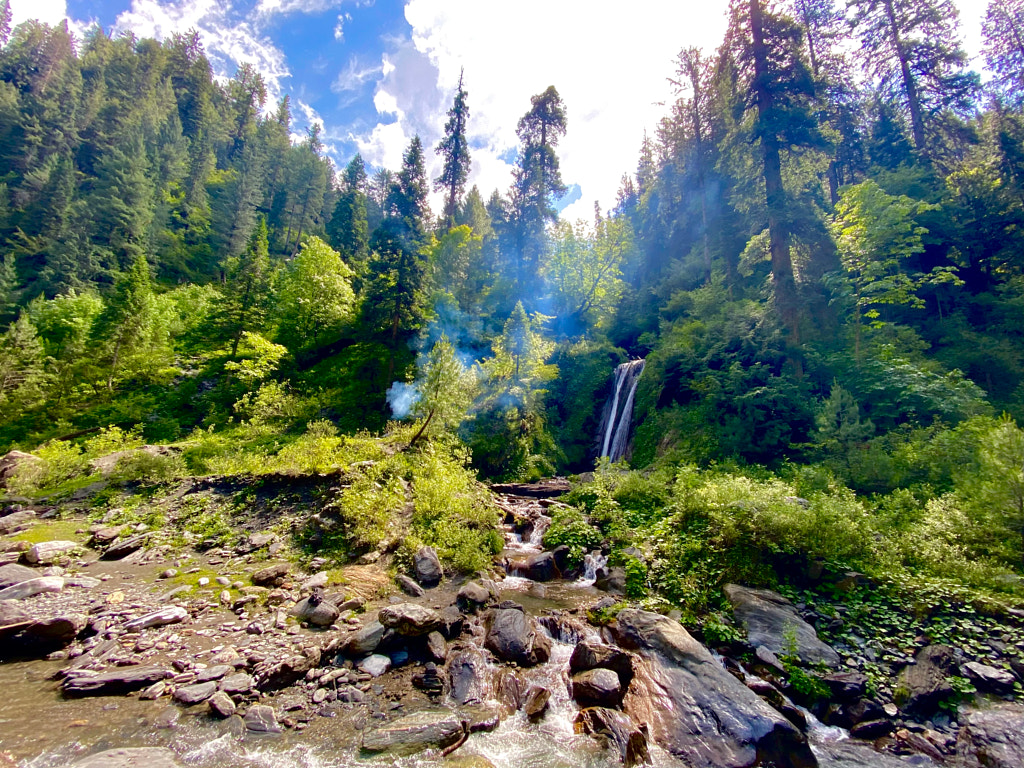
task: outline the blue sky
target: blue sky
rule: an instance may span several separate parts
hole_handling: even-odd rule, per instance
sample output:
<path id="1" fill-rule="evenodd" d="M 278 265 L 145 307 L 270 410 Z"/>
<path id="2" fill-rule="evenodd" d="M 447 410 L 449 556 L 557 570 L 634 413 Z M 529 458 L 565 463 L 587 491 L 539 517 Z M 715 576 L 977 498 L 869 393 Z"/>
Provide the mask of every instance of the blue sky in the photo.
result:
<path id="1" fill-rule="evenodd" d="M 667 80 L 673 73 L 675 56 L 682 47 L 696 45 L 713 51 L 725 33 L 727 1 L 630 0 L 629 4 L 607 0 L 10 0 L 16 22 L 32 16 L 52 24 L 67 16 L 78 34 L 94 21 L 106 29 L 162 38 L 174 32 L 198 29 L 217 74 L 230 76 L 241 61 L 252 63 L 263 75 L 273 98 L 291 94 L 296 135 L 301 135 L 312 120 L 322 121 L 328 152 L 341 167 L 359 150 L 371 166 L 397 168 L 407 142 L 418 133 L 429 148 L 437 143 L 462 67 L 469 98 L 474 166 L 470 181 L 479 185 L 485 197 L 495 188 L 505 191 L 510 184 L 517 120 L 529 107 L 529 97 L 555 84 L 566 103 L 570 128 L 559 149 L 564 179 L 573 189 L 563 215 L 590 219 L 595 199 L 606 209 L 612 206 L 622 173 L 633 171 L 644 132 L 652 132 L 674 94 Z M 984 0 L 958 0 L 968 52 L 977 55 Z M 435 176 L 440 169 L 436 157 L 428 151 L 428 172 Z"/>

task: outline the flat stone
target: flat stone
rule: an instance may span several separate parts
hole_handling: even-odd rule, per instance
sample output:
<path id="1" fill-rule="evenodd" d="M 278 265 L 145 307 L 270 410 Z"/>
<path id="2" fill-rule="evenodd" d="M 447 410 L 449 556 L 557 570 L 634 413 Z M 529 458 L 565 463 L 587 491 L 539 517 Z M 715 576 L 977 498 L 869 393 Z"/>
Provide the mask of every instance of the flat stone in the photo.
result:
<path id="1" fill-rule="evenodd" d="M 385 752 L 396 756 L 411 755 L 429 748 L 444 749 L 458 743 L 463 737 L 465 733 L 462 721 L 458 714 L 450 711 L 422 711 L 401 718 L 372 730 L 364 731 L 362 742 L 362 751 L 374 753 Z"/>
<path id="2" fill-rule="evenodd" d="M 314 626 L 329 627 L 338 619 L 340 612 L 335 604 L 324 599 L 320 593 L 316 593 L 301 600 L 292 607 L 290 613 L 298 619 Z"/>
<path id="3" fill-rule="evenodd" d="M 20 603 L 15 600 L 2 600 L 0 603 L 0 628 L 13 625 L 18 625 L 20 630 L 22 625 L 26 626 L 32 622 L 32 616 Z"/>
<path id="4" fill-rule="evenodd" d="M 77 542 L 64 540 L 55 540 L 53 541 L 41 542 L 32 546 L 24 555 L 27 562 L 34 564 L 48 564 L 74 550 L 79 549 L 81 545 Z"/>
<path id="5" fill-rule="evenodd" d="M 380 643 L 385 633 L 385 627 L 377 620 L 370 622 L 348 638 L 344 645 L 346 653 L 353 656 L 365 655 L 374 651 Z"/>
<path id="6" fill-rule="evenodd" d="M 226 664 L 218 664 L 199 671 L 196 678 L 196 683 L 202 683 L 210 681 L 217 681 L 234 672 L 234 666 Z"/>
<path id="7" fill-rule="evenodd" d="M 972 681 L 979 690 L 999 694 L 1007 694 L 1012 692 L 1014 684 L 1017 680 L 1014 674 L 1006 670 L 976 662 L 968 662 L 961 667 L 966 676 Z"/>
<path id="8" fill-rule="evenodd" d="M 213 681 L 197 683 L 178 688 L 172 695 L 172 699 L 177 702 L 186 705 L 192 705 L 200 703 L 210 698 L 213 694 L 217 692 L 217 683 Z"/>
<path id="9" fill-rule="evenodd" d="M 282 730 L 277 720 L 276 713 L 273 707 L 265 705 L 253 705 L 246 713 L 243 719 L 247 730 L 260 733 L 281 733 Z"/>
<path id="10" fill-rule="evenodd" d="M 22 565 L 13 563 L 0 566 L 0 590 L 5 589 L 9 587 L 39 577 L 38 571 Z"/>
<path id="11" fill-rule="evenodd" d="M 189 615 L 187 610 L 180 606 L 172 606 L 142 616 L 126 623 L 124 627 L 128 631 L 166 625 L 183 622 Z"/>
<path id="12" fill-rule="evenodd" d="M 262 586 L 271 585 L 288 574 L 291 566 L 287 563 L 277 563 L 254 572 L 252 576 L 252 581 L 254 585 Z"/>
<path id="13" fill-rule="evenodd" d="M 240 672 L 235 674 L 227 676 L 220 681 L 219 689 L 226 694 L 246 694 L 253 690 L 254 683 L 253 679 L 248 673 Z"/>
<path id="14" fill-rule="evenodd" d="M 139 534 L 120 541 L 116 542 L 103 553 L 102 559 L 107 560 L 120 560 L 142 548 L 152 536 L 152 532 Z"/>
<path id="15" fill-rule="evenodd" d="M 106 695 L 126 693 L 145 688 L 161 680 L 171 677 L 172 673 L 162 667 L 139 665 L 120 667 L 100 674 L 79 673 L 66 677 L 62 685 L 62 689 L 66 695 Z"/>
<path id="16" fill-rule="evenodd" d="M 362 671 L 374 677 L 378 677 L 388 671 L 391 667 L 391 661 L 390 657 L 380 654 L 373 654 L 359 661 L 356 666 Z"/>
<path id="17" fill-rule="evenodd" d="M 25 635 L 32 640 L 44 646 L 53 644 L 66 645 L 74 641 L 77 636 L 88 626 L 89 620 L 84 614 L 66 614 L 37 621 L 25 629 Z"/>
<path id="18" fill-rule="evenodd" d="M 58 576 L 43 576 L 20 582 L 0 591 L 0 600 L 10 600 L 25 599 L 39 594 L 51 592 L 60 592 L 63 588 L 65 583 L 63 578 Z"/>
<path id="19" fill-rule="evenodd" d="M 378 621 L 386 628 L 392 629 L 398 634 L 404 636 L 420 636 L 439 629 L 444 623 L 444 619 L 439 612 L 415 603 L 400 603 L 383 608 L 378 615 Z"/>
<path id="20" fill-rule="evenodd" d="M 752 589 L 734 584 L 727 584 L 723 589 L 733 608 L 734 616 L 747 632 L 748 643 L 753 647 L 764 646 L 777 655 L 786 654 L 792 644 L 799 659 L 806 664 L 822 664 L 834 668 L 840 664 L 840 657 L 831 647 L 819 640 L 814 629 L 802 619 L 790 601 L 773 591 Z"/>
<path id="21" fill-rule="evenodd" d="M 36 512 L 32 510 L 22 510 L 0 518 L 0 535 L 9 535 L 25 529 L 32 525 L 36 521 L 37 517 Z"/>
<path id="22" fill-rule="evenodd" d="M 146 747 L 144 748 L 124 748 L 108 750 L 90 756 L 71 764 L 70 768 L 181 768 L 173 752 L 166 748 Z"/>
<path id="23" fill-rule="evenodd" d="M 404 574 L 400 574 L 396 576 L 396 581 L 402 591 L 412 597 L 421 597 L 425 595 L 425 590 L 418 583 L 408 576 Z"/>
<path id="24" fill-rule="evenodd" d="M 434 631 L 429 633 L 427 637 L 427 648 L 428 652 L 435 661 L 440 662 L 444 662 L 447 657 L 447 643 L 442 635 L 438 632 Z"/>

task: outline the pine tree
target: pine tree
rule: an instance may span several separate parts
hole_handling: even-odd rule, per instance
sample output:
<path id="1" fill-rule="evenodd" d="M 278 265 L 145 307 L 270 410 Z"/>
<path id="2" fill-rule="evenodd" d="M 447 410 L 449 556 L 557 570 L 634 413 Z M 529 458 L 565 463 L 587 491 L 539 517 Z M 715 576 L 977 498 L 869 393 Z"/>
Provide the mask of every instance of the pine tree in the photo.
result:
<path id="1" fill-rule="evenodd" d="M 434 184 L 435 191 L 445 191 L 445 202 L 443 214 L 446 227 L 451 228 L 454 223 L 469 173 L 471 160 L 466 133 L 466 126 L 469 114 L 466 92 L 463 87 L 463 76 L 460 72 L 460 79 L 453 104 L 448 113 L 449 119 L 445 126 L 445 134 L 435 151 L 444 158 L 444 166 L 441 174 Z"/>
<path id="2" fill-rule="evenodd" d="M 1024 0 L 990 0 L 982 28 L 985 61 L 988 69 L 996 75 L 991 85 L 1009 103 L 1019 106 L 1024 104 Z"/>
<path id="3" fill-rule="evenodd" d="M 432 347 L 425 361 L 421 364 L 419 380 L 417 384 L 420 396 L 413 408 L 413 416 L 425 420 L 409 444 L 410 449 L 424 434 L 435 435 L 457 428 L 466 418 L 476 390 L 476 377 L 472 371 L 466 369 L 458 359 L 454 348 L 445 334 Z"/>
<path id="4" fill-rule="evenodd" d="M 422 143 L 418 135 L 413 137 L 404 155 L 402 167 L 397 175 L 396 182 L 390 192 L 388 204 L 397 227 L 395 230 L 403 240 L 403 247 L 415 249 L 422 245 L 425 239 L 430 212 L 428 199 L 429 187 L 426 174 Z"/>
<path id="5" fill-rule="evenodd" d="M 49 378 L 46 371 L 46 359 L 43 347 L 27 312 L 22 311 L 17 320 L 10 324 L 6 333 L 0 336 L 0 409 L 8 412 L 33 406 L 43 399 L 45 386 Z"/>
<path id="6" fill-rule="evenodd" d="M 10 38 L 12 14 L 9 0 L 0 0 L 0 47 L 5 46 Z"/>
<path id="7" fill-rule="evenodd" d="M 851 21 L 861 41 L 861 53 L 866 71 L 878 81 L 883 97 L 900 108 L 909 119 L 915 149 L 926 157 L 929 153 L 929 132 L 936 116 L 946 110 L 969 115 L 978 82 L 976 74 L 965 71 L 966 59 L 956 33 L 958 12 L 953 0 L 848 0 L 853 14 Z"/>
<path id="8" fill-rule="evenodd" d="M 336 248 L 358 275 L 365 271 L 368 257 L 368 245 L 369 231 L 367 215 L 367 176 L 364 163 L 361 156 L 357 154 L 346 167 L 342 179 L 342 188 L 326 230 L 332 247 Z"/>
<path id="9" fill-rule="evenodd" d="M 222 324 L 231 343 L 231 355 L 235 358 L 243 332 L 261 332 L 269 314 L 272 298 L 273 272 L 269 257 L 268 235 L 265 221 L 261 216 L 251 234 L 247 247 L 240 257 L 226 259 L 225 268 L 225 294 L 222 306 Z"/>
<path id="10" fill-rule="evenodd" d="M 119 275 L 115 283 L 114 290 L 95 325 L 95 331 L 102 346 L 100 357 L 107 371 L 106 387 L 113 390 L 115 380 L 123 370 L 131 370 L 133 358 L 140 358 L 143 366 L 156 362 L 147 355 L 154 322 L 154 297 L 149 264 L 142 253 L 137 253 L 128 271 Z"/>
<path id="11" fill-rule="evenodd" d="M 521 142 L 520 155 L 514 174 L 511 205 L 517 263 L 516 279 L 520 293 L 525 294 L 534 283 L 545 246 L 545 225 L 557 219 L 553 201 L 566 193 L 567 188 L 562 180 L 555 148 L 560 138 L 565 135 L 567 126 L 565 107 L 555 87 L 551 86 L 541 94 L 532 97 L 530 110 L 519 120 L 517 134 Z"/>

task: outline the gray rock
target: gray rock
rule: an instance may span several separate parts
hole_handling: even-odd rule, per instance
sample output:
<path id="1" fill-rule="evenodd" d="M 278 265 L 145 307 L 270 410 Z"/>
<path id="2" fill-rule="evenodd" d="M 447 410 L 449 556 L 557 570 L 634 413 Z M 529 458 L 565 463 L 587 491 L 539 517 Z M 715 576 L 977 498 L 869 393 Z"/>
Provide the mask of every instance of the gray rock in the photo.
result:
<path id="1" fill-rule="evenodd" d="M 969 711 L 966 717 L 961 719 L 961 726 L 956 747 L 959 767 L 968 768 L 1018 768 L 1024 764 L 1024 708 L 1019 704 L 1002 704 L 989 709 Z"/>
<path id="2" fill-rule="evenodd" d="M 905 712 L 914 716 L 929 717 L 938 709 L 939 704 L 953 695 L 953 688 L 949 678 L 957 673 L 957 666 L 954 653 L 948 646 L 932 645 L 921 649 L 915 657 L 915 662 L 904 669 L 900 676 L 900 685 L 906 692 L 905 700 L 897 702 Z"/>
<path id="3" fill-rule="evenodd" d="M 22 625 L 26 626 L 32 623 L 32 618 L 30 613 L 22 607 L 22 605 L 15 600 L 0 600 L 0 636 L 2 636 L 2 628 L 15 625 L 19 625 L 19 630 Z"/>
<path id="4" fill-rule="evenodd" d="M 0 590 L 5 589 L 9 587 L 38 577 L 38 572 L 28 567 L 15 563 L 11 563 L 0 566 Z"/>
<path id="5" fill-rule="evenodd" d="M 814 629 L 801 618 L 789 600 L 770 590 L 756 590 L 728 583 L 723 589 L 732 606 L 735 618 L 746 630 L 749 644 L 755 647 L 764 646 L 776 654 L 782 654 L 788 651 L 791 643 L 795 640 L 795 653 L 804 664 L 823 664 L 830 667 L 838 667 L 841 658 L 831 647 L 819 640 Z"/>
<path id="6" fill-rule="evenodd" d="M 41 468 L 45 465 L 45 461 L 39 457 L 22 451 L 13 450 L 0 457 L 0 488 L 6 488 L 8 480 L 20 471 L 22 467 L 33 465 Z"/>
<path id="7" fill-rule="evenodd" d="M 487 696 L 487 666 L 482 653 L 474 646 L 466 646 L 453 651 L 448 656 L 446 667 L 451 699 L 459 704 L 470 704 L 484 701 Z"/>
<path id="8" fill-rule="evenodd" d="M 404 636 L 421 636 L 437 630 L 443 626 L 445 620 L 438 611 L 413 603 L 400 603 L 383 608 L 378 615 L 378 620 L 385 628 L 392 629 L 398 634 Z"/>
<path id="9" fill-rule="evenodd" d="M 311 591 L 317 589 L 323 589 L 328 585 L 329 575 L 327 572 L 319 572 L 302 582 L 300 589 L 304 591 Z"/>
<path id="10" fill-rule="evenodd" d="M 309 670 L 318 666 L 321 658 L 321 650 L 317 647 L 303 647 L 300 653 L 283 658 L 272 658 L 258 664 L 254 671 L 254 684 L 260 691 L 274 690 L 286 687 L 304 677 Z"/>
<path id="11" fill-rule="evenodd" d="M 438 557 L 435 550 L 428 546 L 422 546 L 414 555 L 414 574 L 417 582 L 424 587 L 430 588 L 438 585 L 443 577 L 443 571 Z"/>
<path id="12" fill-rule="evenodd" d="M 85 672 L 70 673 L 63 682 L 62 689 L 66 695 L 108 695 L 126 693 L 146 688 L 155 683 L 172 676 L 171 672 L 161 667 L 139 665 L 114 668 L 110 671 L 97 674 Z"/>
<path id="13" fill-rule="evenodd" d="M 920 754 L 904 757 L 876 751 L 870 745 L 849 740 L 827 743 L 816 746 L 820 768 L 909 768 L 913 765 L 917 768 L 925 768 L 936 765 L 932 760 Z"/>
<path id="14" fill-rule="evenodd" d="M 620 705 L 623 693 L 618 675 L 609 669 L 601 668 L 597 668 L 573 674 L 571 681 L 572 698 L 582 707 L 602 707 L 613 708 Z"/>
<path id="15" fill-rule="evenodd" d="M 401 718 L 372 730 L 364 731 L 362 742 L 363 751 L 373 753 L 386 752 L 396 756 L 411 755 L 429 748 L 445 749 L 456 744 L 464 738 L 465 732 L 462 720 L 456 713 L 448 711 L 422 711 Z"/>
<path id="16" fill-rule="evenodd" d="M 516 663 L 522 666 L 530 666 L 547 661 L 550 656 L 551 640 L 536 628 L 536 624 L 531 617 L 527 616 L 520 606 L 504 608 L 500 607 L 491 611 L 487 618 L 485 646 L 503 661 Z"/>
<path id="17" fill-rule="evenodd" d="M 252 576 L 252 584 L 259 586 L 275 585 L 278 581 L 283 579 L 288 573 L 291 566 L 287 563 L 277 563 L 254 572 Z"/>
<path id="18" fill-rule="evenodd" d="M 60 592 L 64 586 L 64 578 L 57 576 L 43 576 L 20 582 L 0 591 L 0 600 L 14 600 L 23 599 L 47 592 Z"/>
<path id="19" fill-rule="evenodd" d="M 344 647 L 347 654 L 353 656 L 359 656 L 374 652 L 385 634 L 385 627 L 378 621 L 374 620 L 370 622 L 348 638 Z"/>
<path id="20" fill-rule="evenodd" d="M 1009 671 L 976 662 L 968 662 L 961 667 L 966 676 L 970 679 L 979 690 L 999 694 L 1007 694 L 1012 692 L 1016 677 Z"/>
<path id="21" fill-rule="evenodd" d="M 281 733 L 282 730 L 277 720 L 275 711 L 273 707 L 265 705 L 253 705 L 246 713 L 243 718 L 247 730 L 260 733 Z"/>
<path id="22" fill-rule="evenodd" d="M 228 694 L 222 691 L 218 691 L 211 696 L 208 701 L 208 706 L 211 714 L 218 717 L 227 718 L 235 714 L 236 710 L 236 706 L 234 702 Z"/>
<path id="23" fill-rule="evenodd" d="M 396 576 L 396 581 L 403 592 L 412 597 L 421 597 L 425 595 L 425 590 L 411 578 L 403 573 Z"/>
<path id="24" fill-rule="evenodd" d="M 627 687 L 633 676 L 633 656 L 619 648 L 588 640 L 581 640 L 575 647 L 569 661 L 570 669 L 573 673 L 586 671 L 599 668 L 604 668 L 614 671 L 618 676 L 623 687 Z"/>
<path id="25" fill-rule="evenodd" d="M 234 672 L 234 667 L 226 664 L 218 664 L 199 671 L 196 678 L 196 683 L 201 683 L 211 681 L 217 681 Z"/>
<path id="26" fill-rule="evenodd" d="M 184 608 L 180 606 L 172 606 L 142 616 L 126 623 L 123 627 L 129 631 L 167 625 L 181 622 L 188 618 L 188 611 Z"/>
<path id="27" fill-rule="evenodd" d="M 74 641 L 79 634 L 88 626 L 89 620 L 84 614 L 67 614 L 37 621 L 33 623 L 24 630 L 25 636 L 33 642 L 43 646 L 66 645 Z"/>
<path id="28" fill-rule="evenodd" d="M 797 768 L 815 766 L 816 762 L 805 738 L 792 724 L 724 669 L 705 647 L 692 638 L 680 624 L 664 616 L 635 609 L 624 609 L 610 628 L 618 644 L 641 654 L 634 664 L 634 677 L 623 699 L 623 709 L 634 721 L 648 724 L 651 736 L 659 745 L 688 764 L 722 768 L 738 768 L 762 762 Z"/>
<path id="29" fill-rule="evenodd" d="M 213 694 L 217 692 L 217 683 L 213 681 L 197 683 L 177 688 L 172 695 L 172 699 L 177 702 L 186 705 L 192 705 L 200 703 L 210 698 Z"/>
<path id="30" fill-rule="evenodd" d="M 615 594 L 621 595 L 625 595 L 626 573 L 624 567 L 618 566 L 598 568 L 595 574 L 595 579 L 594 584 L 595 588 Z"/>
<path id="31" fill-rule="evenodd" d="M 427 639 L 427 648 L 428 652 L 435 661 L 442 663 L 447 659 L 447 643 L 444 638 L 440 633 L 435 631 L 428 634 Z"/>
<path id="32" fill-rule="evenodd" d="M 220 681 L 219 687 L 220 691 L 230 695 L 234 695 L 247 694 L 253 689 L 254 683 L 253 679 L 248 673 L 240 672 L 233 675 L 227 676 Z"/>
<path id="33" fill-rule="evenodd" d="M 295 604 L 290 612 L 293 616 L 314 626 L 327 627 L 333 624 L 338 619 L 340 612 L 337 606 L 323 598 L 322 594 L 318 592 L 314 593 Z"/>
<path id="34" fill-rule="evenodd" d="M 561 574 L 558 569 L 552 552 L 540 552 L 509 562 L 508 571 L 514 575 L 540 582 L 546 582 L 559 578 Z"/>
<path id="35" fill-rule="evenodd" d="M 491 594 L 489 590 L 476 582 L 469 582 L 461 587 L 458 592 L 456 599 L 458 607 L 463 611 L 467 613 L 474 613 L 488 603 L 491 599 Z"/>
<path id="36" fill-rule="evenodd" d="M 119 560 L 124 558 L 143 547 L 152 535 L 152 532 L 148 533 L 142 533 L 125 539 L 115 543 L 103 553 L 102 559 L 107 560 Z"/>
<path id="37" fill-rule="evenodd" d="M 626 768 L 651 763 L 646 736 L 632 721 L 627 715 L 612 709 L 592 707 L 581 710 L 575 718 L 574 725 L 578 732 L 605 738 L 618 749 L 621 760 Z"/>
<path id="38" fill-rule="evenodd" d="M 26 561 L 32 564 L 49 564 L 72 551 L 79 549 L 81 545 L 77 542 L 64 540 L 55 540 L 35 544 L 24 555 Z"/>
<path id="39" fill-rule="evenodd" d="M 529 688 L 525 693 L 523 709 L 529 720 L 534 721 L 540 720 L 547 713 L 551 695 L 550 689 L 542 686 L 534 685 Z"/>
<path id="40" fill-rule="evenodd" d="M 162 729 L 172 729 L 177 728 L 181 713 L 178 708 L 171 706 L 167 706 L 154 718 L 153 723 L 154 727 Z"/>
<path id="41" fill-rule="evenodd" d="M 32 510 L 22 510 L 0 518 L 0 535 L 9 535 L 28 528 L 36 519 L 36 513 Z"/>
<path id="42" fill-rule="evenodd" d="M 857 672 L 840 672 L 822 676 L 822 681 L 827 685 L 834 700 L 844 704 L 861 698 L 865 695 L 868 683 L 867 675 Z"/>
<path id="43" fill-rule="evenodd" d="M 79 575 L 65 577 L 65 587 L 72 587 L 86 589 L 92 589 L 102 584 L 102 580 L 91 577 Z"/>
<path id="44" fill-rule="evenodd" d="M 69 768 L 181 768 L 173 752 L 166 748 L 146 747 L 144 748 L 124 748 L 108 750 L 89 756 L 70 765 Z"/>
<path id="45" fill-rule="evenodd" d="M 388 671 L 391 667 L 391 661 L 390 657 L 380 654 L 373 654 L 359 661 L 356 666 L 362 671 L 374 677 L 378 677 Z"/>

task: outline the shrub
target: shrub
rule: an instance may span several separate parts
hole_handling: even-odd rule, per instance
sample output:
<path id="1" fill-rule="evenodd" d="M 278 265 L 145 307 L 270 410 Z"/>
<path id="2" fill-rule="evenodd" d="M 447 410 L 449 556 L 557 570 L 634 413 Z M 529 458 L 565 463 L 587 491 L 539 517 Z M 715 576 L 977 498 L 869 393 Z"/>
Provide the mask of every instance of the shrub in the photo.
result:
<path id="1" fill-rule="evenodd" d="M 543 535 L 543 546 L 549 550 L 564 545 L 569 547 L 568 563 L 572 566 L 577 566 L 581 564 L 586 553 L 599 546 L 603 538 L 600 532 L 590 525 L 585 516 L 575 507 L 559 507 L 553 512 L 551 524 Z"/>

